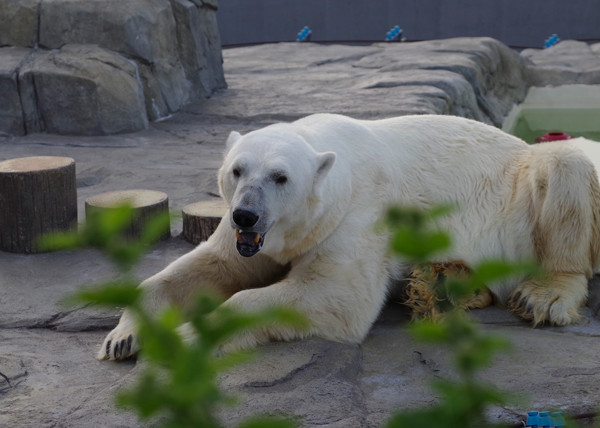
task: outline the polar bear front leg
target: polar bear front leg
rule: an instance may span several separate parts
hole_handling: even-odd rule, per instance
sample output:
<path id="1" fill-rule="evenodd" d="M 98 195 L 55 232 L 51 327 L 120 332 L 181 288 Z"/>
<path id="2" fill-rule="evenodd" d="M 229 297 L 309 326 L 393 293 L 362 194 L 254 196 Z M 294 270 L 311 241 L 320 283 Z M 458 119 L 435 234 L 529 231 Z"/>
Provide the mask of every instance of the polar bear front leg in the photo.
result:
<path id="1" fill-rule="evenodd" d="M 237 293 L 223 304 L 241 311 L 256 311 L 277 305 L 289 307 L 296 310 L 308 320 L 310 327 L 306 330 L 275 323 L 237 335 L 222 347 L 222 351 L 227 352 L 251 348 L 270 341 L 290 341 L 313 337 L 319 337 L 330 340 L 343 342 L 358 343 L 364 339 L 373 323 L 376 319 L 385 301 L 388 279 L 383 262 L 372 261 L 371 264 L 363 260 L 356 263 L 346 263 L 342 266 L 338 265 L 324 266 L 319 263 L 297 271 L 292 270 L 286 279 L 264 288 L 243 290 Z"/>
<path id="2" fill-rule="evenodd" d="M 554 272 L 542 279 L 534 279 L 525 281 L 518 285 L 509 298 L 509 308 L 523 319 L 532 321 L 534 326 L 546 323 L 561 326 L 576 323 L 582 318 L 579 312 L 587 297 L 588 281 L 585 275 L 573 273 L 558 273 Z"/>
<path id="3" fill-rule="evenodd" d="M 142 282 L 140 286 L 144 291 L 142 305 L 147 314 L 155 315 L 170 305 L 186 310 L 190 308 L 199 292 L 210 292 L 225 299 L 242 289 L 249 287 L 257 287 L 274 282 L 282 277 L 286 269 L 267 257 L 259 255 L 250 259 L 241 257 L 231 243 L 236 241 L 233 232 L 226 221 L 221 223 L 211 238 L 190 252 L 176 260 L 162 271 Z M 136 314 L 127 308 L 120 319 L 119 323 L 106 337 L 97 354 L 99 360 L 116 360 L 128 358 L 137 353 L 141 345 L 138 338 Z"/>
<path id="4" fill-rule="evenodd" d="M 97 359 L 102 360 L 109 359 L 114 360 L 127 358 L 135 354 L 139 351 L 139 345 L 136 330 L 135 314 L 130 309 L 125 309 L 121 317 L 117 326 L 106 336 L 97 354 Z"/>

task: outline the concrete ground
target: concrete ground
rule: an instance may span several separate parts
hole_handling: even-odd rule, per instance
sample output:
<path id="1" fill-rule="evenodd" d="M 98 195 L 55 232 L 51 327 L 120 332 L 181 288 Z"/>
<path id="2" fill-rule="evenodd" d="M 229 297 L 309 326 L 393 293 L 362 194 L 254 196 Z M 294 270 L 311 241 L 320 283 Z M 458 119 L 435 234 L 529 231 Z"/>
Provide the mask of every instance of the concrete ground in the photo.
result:
<path id="1" fill-rule="evenodd" d="M 246 132 L 279 120 L 290 120 L 312 112 L 327 111 L 371 119 L 409 113 L 459 114 L 494 123 L 512 104 L 503 88 L 489 87 L 487 96 L 479 85 L 490 76 L 500 79 L 500 65 L 509 60 L 517 63 L 501 73 L 520 80 L 532 66 L 499 51 L 498 46 L 487 39 L 463 39 L 402 46 L 333 46 L 285 44 L 224 50 L 226 78 L 230 88 L 208 100 L 192 104 L 176 115 L 135 134 L 100 137 L 84 137 L 37 134 L 21 137 L 0 136 L 0 160 L 35 155 L 69 156 L 76 159 L 79 213 L 82 222 L 85 198 L 110 190 L 144 188 L 166 192 L 175 211 L 192 202 L 217 198 L 216 174 L 226 137 L 231 130 Z M 99 362 L 94 356 L 106 332 L 117 323 L 118 309 L 65 308 L 60 300 L 83 284 L 93 284 L 115 275 L 114 269 L 96 250 L 85 250 L 29 255 L 0 253 L 0 372 L 10 379 L 10 385 L 0 376 L 0 427 L 93 427 L 142 426 L 131 413 L 116 410 L 110 398 L 116 389 L 131 382 L 138 371 L 135 362 Z M 246 416 L 259 413 L 286 414 L 298 418 L 305 427 L 380 427 L 394 410 L 426 405 L 436 401 L 428 386 L 430 379 L 452 375 L 445 348 L 415 343 L 408 333 L 408 313 L 402 305 L 390 301 L 363 345 L 346 345 L 318 339 L 261 347 L 255 360 L 222 376 L 223 387 L 240 398 L 237 406 L 223 411 L 223 420 L 233 426 Z M 486 332 L 508 337 L 514 345 L 511 352 L 499 355 L 483 376 L 498 387 L 528 396 L 505 408 L 491 409 L 489 418 L 514 424 L 522 420 L 527 410 L 561 410 L 574 415 L 595 411 L 600 403 L 600 322 L 596 316 L 600 302 L 598 287 L 593 285 L 586 320 L 580 325 L 562 328 L 533 328 L 498 307 L 473 312 Z M 181 221 L 173 220 L 173 238 L 155 245 L 137 269 L 138 278 L 150 276 L 193 247 L 179 237 Z M 572 72 L 585 74 L 588 61 Z M 524 92 L 517 88 L 511 98 L 522 98 Z M 495 105 L 495 113 L 481 106 Z M 552 67 L 546 57 L 544 67 Z"/>

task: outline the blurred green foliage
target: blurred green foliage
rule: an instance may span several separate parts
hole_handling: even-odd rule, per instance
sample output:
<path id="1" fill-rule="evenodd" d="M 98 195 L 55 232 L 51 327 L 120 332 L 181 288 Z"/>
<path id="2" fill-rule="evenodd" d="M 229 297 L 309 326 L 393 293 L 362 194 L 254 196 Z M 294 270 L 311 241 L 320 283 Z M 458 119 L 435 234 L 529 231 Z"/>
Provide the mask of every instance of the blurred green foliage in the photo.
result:
<path id="1" fill-rule="evenodd" d="M 195 304 L 189 324 L 197 340 L 185 342 L 178 330 L 185 320 L 182 314 L 177 308 L 170 308 L 159 314 L 148 314 L 141 305 L 143 291 L 137 287 L 138 281 L 131 276 L 132 269 L 153 242 L 163 235 L 169 224 L 169 215 L 162 215 L 148 221 L 140 239 L 135 241 L 124 233 L 133 220 L 134 210 L 129 206 L 125 205 L 114 209 L 94 213 L 77 233 L 62 233 L 45 237 L 42 243 L 47 250 L 69 249 L 91 247 L 101 250 L 120 268 L 121 276 L 111 281 L 91 288 L 87 287 L 68 299 L 73 302 L 114 307 L 127 307 L 135 313 L 138 321 L 138 339 L 143 345 L 141 353 L 143 362 L 137 383 L 116 393 L 116 402 L 119 407 L 134 409 L 142 421 L 155 417 L 156 426 L 174 428 L 196 427 L 214 428 L 221 427 L 217 414 L 221 406 L 234 404 L 235 400 L 223 392 L 218 385 L 218 376 L 226 370 L 249 359 L 251 353 L 243 352 L 220 355 L 220 347 L 236 334 L 271 323 L 287 323 L 298 328 L 307 327 L 307 320 L 291 309 L 275 307 L 256 313 L 243 313 L 221 306 L 221 301 L 209 295 L 200 295 Z M 297 426 L 294 420 L 281 418 L 256 418 L 241 423 L 242 428 L 285 428 Z"/>
<path id="2" fill-rule="evenodd" d="M 86 224 L 75 233 L 71 232 L 54 233 L 43 237 L 39 246 L 46 250 L 63 250 L 86 247 L 91 247 L 99 249 L 108 256 L 113 263 L 123 272 L 130 272 L 131 269 L 145 253 L 151 244 L 155 243 L 170 227 L 170 217 L 168 213 L 155 215 L 145 221 L 140 237 L 135 239 L 127 235 L 127 230 L 135 220 L 136 210 L 127 204 L 110 209 L 92 210 L 86 215 Z"/>
<path id="3" fill-rule="evenodd" d="M 487 421 L 485 412 L 491 405 L 505 405 L 510 398 L 509 394 L 483 382 L 478 373 L 492 363 L 495 355 L 510 348 L 509 341 L 482 331 L 463 310 L 453 307 L 452 303 L 477 292 L 488 284 L 516 275 L 539 273 L 534 263 L 518 264 L 492 261 L 483 263 L 473 269 L 469 276 L 449 277 L 436 288 L 439 300 L 446 302 L 445 307 L 450 308 L 441 321 L 420 320 L 411 324 L 411 333 L 419 341 L 442 345 L 449 349 L 457 376 L 457 380 L 437 379 L 431 385 L 439 399 L 437 404 L 428 407 L 398 411 L 387 422 L 387 428 L 479 428 L 496 426 Z M 391 233 L 390 247 L 395 255 L 416 265 L 426 265 L 451 247 L 451 239 L 445 232 L 436 227 L 436 220 L 452 211 L 452 207 L 440 207 L 427 212 L 412 208 L 395 207 L 389 210 L 385 222 Z"/>
<path id="4" fill-rule="evenodd" d="M 307 327 L 307 321 L 296 312 L 285 308 L 273 308 L 254 314 L 240 313 L 220 306 L 221 301 L 209 295 L 202 295 L 198 299 L 189 322 L 198 340 L 189 343 L 183 340 L 177 330 L 184 320 L 180 311 L 171 307 L 158 316 L 146 313 L 141 304 L 142 292 L 130 272 L 152 242 L 162 235 L 169 222 L 168 216 L 157 217 L 149 222 L 139 242 L 126 238 L 122 232 L 130 225 L 133 214 L 132 207 L 124 206 L 117 209 L 92 215 L 78 233 L 55 234 L 42 241 L 46 249 L 70 249 L 90 246 L 102 250 L 121 269 L 121 277 L 100 286 L 81 290 L 71 299 L 96 305 L 128 307 L 136 313 L 139 321 L 139 339 L 143 344 L 143 368 L 136 384 L 117 393 L 116 400 L 119 407 L 134 409 L 143 421 L 155 417 L 157 426 L 175 428 L 193 427 L 216 428 L 222 426 L 217 417 L 220 407 L 235 403 L 234 399 L 223 392 L 218 385 L 219 374 L 249 359 L 249 352 L 220 355 L 220 347 L 235 334 L 271 323 L 287 323 L 298 328 Z M 496 354 L 510 348 L 509 341 L 482 331 L 464 311 L 452 307 L 441 322 L 419 321 L 411 324 L 411 332 L 417 340 L 449 347 L 457 376 L 457 380 L 437 379 L 431 384 L 439 399 L 438 403 L 429 407 L 404 410 L 395 413 L 387 423 L 387 428 L 481 428 L 497 426 L 486 420 L 485 412 L 492 405 L 502 406 L 508 402 L 511 395 L 483 382 L 478 374 L 492 363 Z M 390 246 L 393 253 L 414 264 L 426 264 L 451 247 L 451 239 L 447 234 L 435 227 L 436 221 L 453 209 L 447 206 L 435 208 L 427 212 L 411 208 L 392 208 L 378 229 L 387 228 L 391 233 Z M 450 303 L 478 291 L 487 284 L 516 275 L 540 275 L 540 270 L 532 263 L 510 263 L 491 261 L 476 266 L 468 277 L 448 277 L 439 288 L 439 298 Z M 257 418 L 242 422 L 240 428 L 284 428 L 298 426 L 294 420 L 281 418 Z"/>

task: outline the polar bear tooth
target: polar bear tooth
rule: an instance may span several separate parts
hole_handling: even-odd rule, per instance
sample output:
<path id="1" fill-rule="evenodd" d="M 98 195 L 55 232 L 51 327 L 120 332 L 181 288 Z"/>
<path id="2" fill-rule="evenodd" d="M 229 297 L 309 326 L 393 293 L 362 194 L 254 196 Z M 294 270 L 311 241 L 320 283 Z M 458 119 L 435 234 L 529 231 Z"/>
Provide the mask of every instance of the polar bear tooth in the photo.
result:
<path id="1" fill-rule="evenodd" d="M 242 244 L 244 243 L 248 243 L 248 235 L 252 232 L 242 232 L 241 230 L 237 229 L 236 230 L 236 238 L 238 242 Z M 261 239 L 261 234 L 257 232 L 252 239 L 252 243 L 255 245 L 258 245 Z"/>

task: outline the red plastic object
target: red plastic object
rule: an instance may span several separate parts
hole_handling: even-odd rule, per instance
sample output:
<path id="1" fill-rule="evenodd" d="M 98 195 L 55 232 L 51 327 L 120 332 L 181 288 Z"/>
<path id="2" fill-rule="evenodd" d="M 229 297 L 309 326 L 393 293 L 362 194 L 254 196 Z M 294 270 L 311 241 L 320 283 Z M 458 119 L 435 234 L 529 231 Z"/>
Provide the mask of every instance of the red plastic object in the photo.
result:
<path id="1" fill-rule="evenodd" d="M 573 137 L 563 132 L 551 132 L 543 135 L 535 139 L 535 143 L 546 142 L 563 140 L 567 140 L 573 138 Z"/>

